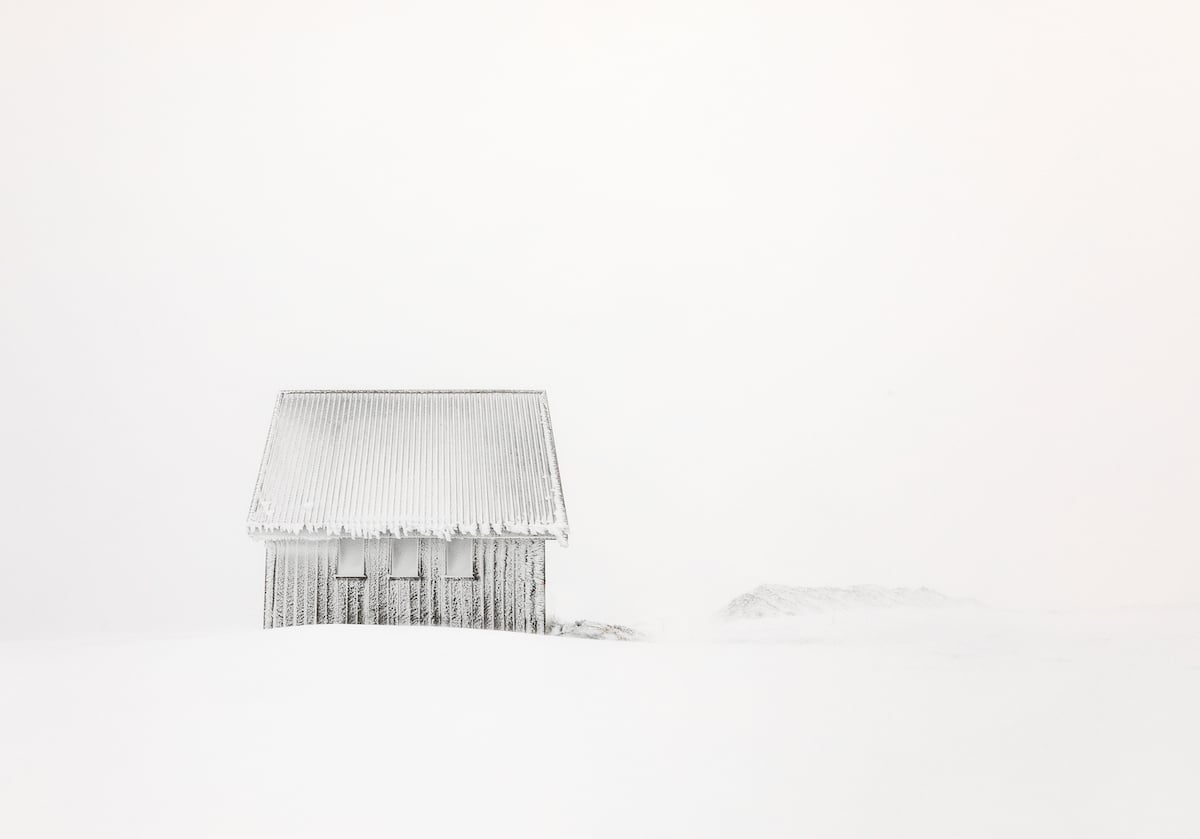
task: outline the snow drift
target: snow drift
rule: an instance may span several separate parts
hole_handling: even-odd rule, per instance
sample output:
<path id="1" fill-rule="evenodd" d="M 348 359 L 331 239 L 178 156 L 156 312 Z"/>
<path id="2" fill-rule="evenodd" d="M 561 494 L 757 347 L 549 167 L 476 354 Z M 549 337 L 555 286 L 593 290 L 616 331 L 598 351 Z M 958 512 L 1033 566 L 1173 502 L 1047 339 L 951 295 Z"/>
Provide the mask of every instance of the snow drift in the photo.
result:
<path id="1" fill-rule="evenodd" d="M 894 608 L 900 607 L 919 608 L 940 607 L 960 602 L 927 588 L 889 588 L 872 585 L 864 585 L 836 588 L 818 588 L 765 584 L 737 597 L 722 610 L 721 616 L 730 619 L 774 618 L 792 616 L 804 616 L 834 611 Z"/>
<path id="2" fill-rule="evenodd" d="M 599 640 L 637 641 L 646 640 L 646 636 L 640 631 L 627 626 L 588 620 L 579 620 L 564 623 L 552 622 L 547 632 L 548 635 Z"/>

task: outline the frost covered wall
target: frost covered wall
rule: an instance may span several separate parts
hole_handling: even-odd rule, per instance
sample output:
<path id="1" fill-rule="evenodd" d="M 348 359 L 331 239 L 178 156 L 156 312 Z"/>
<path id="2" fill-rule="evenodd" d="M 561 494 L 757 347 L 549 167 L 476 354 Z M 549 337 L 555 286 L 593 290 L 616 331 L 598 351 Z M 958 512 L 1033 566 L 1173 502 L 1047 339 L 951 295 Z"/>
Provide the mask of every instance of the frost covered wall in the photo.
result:
<path id="1" fill-rule="evenodd" d="M 445 573 L 447 543 L 444 539 L 419 539 L 418 558 L 419 578 L 394 578 L 390 576 L 391 539 L 366 540 L 365 578 L 337 577 L 338 540 L 273 540 L 266 542 L 266 568 L 264 609 L 265 628 L 328 623 L 401 625 L 443 625 L 543 633 L 545 629 L 545 542 L 540 539 L 512 538 L 473 539 L 473 578 L 446 578 Z"/>

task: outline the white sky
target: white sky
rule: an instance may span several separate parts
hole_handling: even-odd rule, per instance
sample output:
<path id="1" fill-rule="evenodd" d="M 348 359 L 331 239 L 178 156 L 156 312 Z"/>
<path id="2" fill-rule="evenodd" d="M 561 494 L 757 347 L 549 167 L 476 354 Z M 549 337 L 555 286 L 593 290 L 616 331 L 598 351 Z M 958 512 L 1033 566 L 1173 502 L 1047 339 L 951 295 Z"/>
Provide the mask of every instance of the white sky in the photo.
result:
<path id="1" fill-rule="evenodd" d="M 0 635 L 251 625 L 261 620 L 262 551 L 242 529 L 276 389 L 285 388 L 538 387 L 549 391 L 572 531 L 571 548 L 551 551 L 551 608 L 568 617 L 632 618 L 715 607 L 757 583 L 923 585 L 1000 604 L 1073 606 L 1200 601 L 1200 108 L 1199 12 L 1192 2 L 493 3 L 7 2 L 0 6 L 0 356 L 5 578 Z"/>

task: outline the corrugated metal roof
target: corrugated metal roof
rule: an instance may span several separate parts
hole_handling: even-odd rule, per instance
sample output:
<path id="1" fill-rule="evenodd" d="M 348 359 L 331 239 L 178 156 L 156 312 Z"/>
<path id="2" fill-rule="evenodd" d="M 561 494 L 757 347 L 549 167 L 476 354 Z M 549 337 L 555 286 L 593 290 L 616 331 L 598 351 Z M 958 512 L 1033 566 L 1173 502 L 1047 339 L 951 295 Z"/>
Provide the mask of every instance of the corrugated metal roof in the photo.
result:
<path id="1" fill-rule="evenodd" d="M 279 394 L 247 522 L 249 533 L 262 536 L 307 535 L 385 536 L 532 535 L 566 540 L 568 529 L 546 396 L 543 391 L 286 391 Z"/>

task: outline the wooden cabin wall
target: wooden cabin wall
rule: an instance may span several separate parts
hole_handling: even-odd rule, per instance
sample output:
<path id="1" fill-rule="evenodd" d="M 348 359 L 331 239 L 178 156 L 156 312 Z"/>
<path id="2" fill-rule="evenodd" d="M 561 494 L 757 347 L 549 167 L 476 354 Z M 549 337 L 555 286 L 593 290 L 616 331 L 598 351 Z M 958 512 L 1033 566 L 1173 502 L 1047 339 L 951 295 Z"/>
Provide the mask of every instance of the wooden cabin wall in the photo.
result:
<path id="1" fill-rule="evenodd" d="M 472 539 L 474 579 L 445 578 L 446 540 L 419 539 L 420 578 L 390 578 L 390 540 L 367 540 L 365 556 L 366 578 L 336 578 L 338 540 L 274 540 L 266 542 L 266 569 L 264 611 L 264 628 L 326 623 L 404 625 L 444 625 L 545 633 L 545 544 L 543 539 Z"/>

